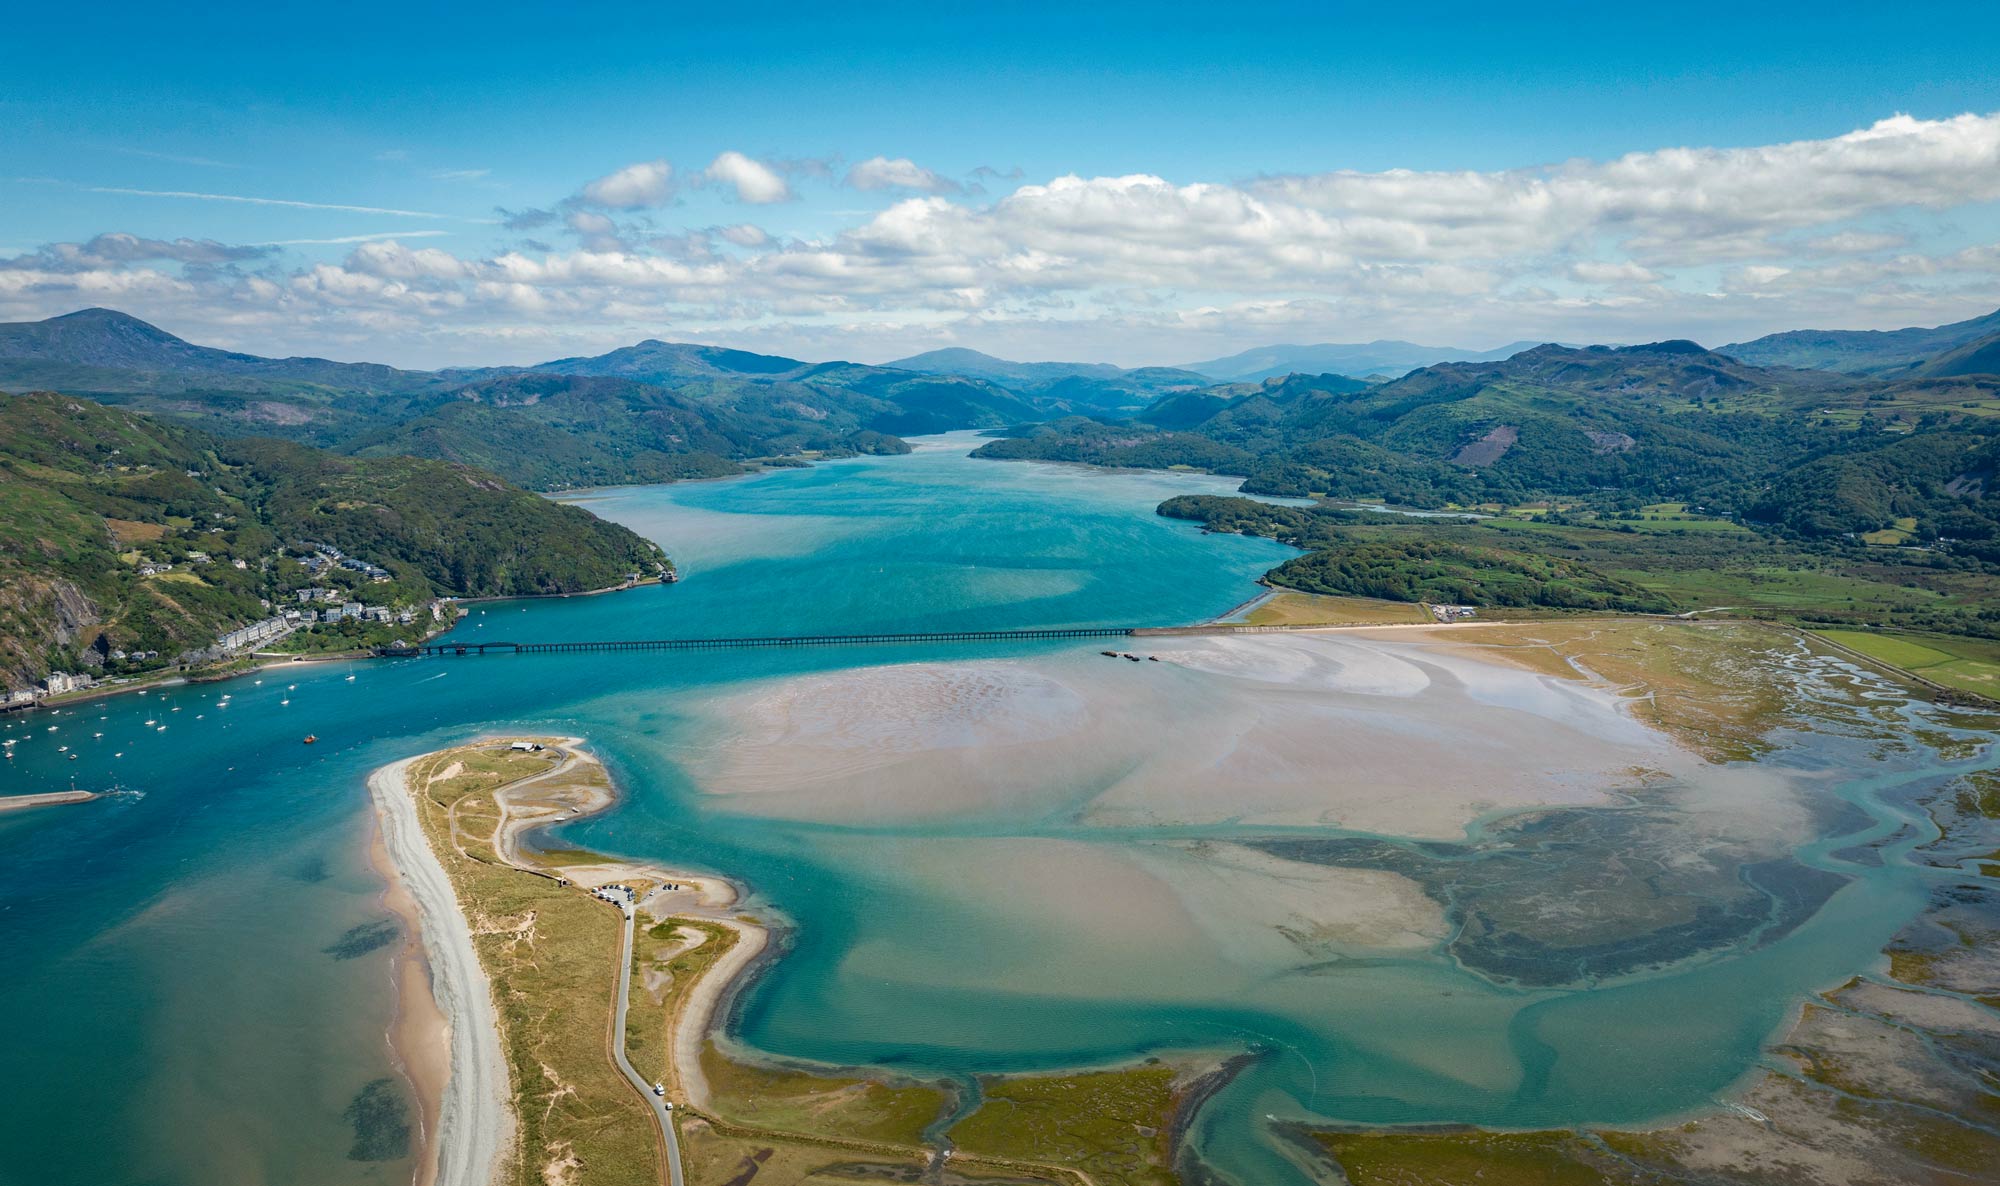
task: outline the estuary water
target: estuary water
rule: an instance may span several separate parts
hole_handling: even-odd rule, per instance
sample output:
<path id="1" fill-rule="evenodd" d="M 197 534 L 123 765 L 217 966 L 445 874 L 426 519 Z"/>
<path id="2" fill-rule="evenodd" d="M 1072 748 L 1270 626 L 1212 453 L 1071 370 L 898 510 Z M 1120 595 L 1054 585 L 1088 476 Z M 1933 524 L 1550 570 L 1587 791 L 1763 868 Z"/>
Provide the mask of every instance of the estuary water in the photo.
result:
<path id="1" fill-rule="evenodd" d="M 392 929 L 367 860 L 366 771 L 389 760 L 500 730 L 588 736 L 628 793 L 622 805 L 556 839 L 726 874 L 791 925 L 789 950 L 738 1003 L 731 1040 L 778 1055 L 952 1077 L 1112 1062 L 1177 1050 L 1257 1055 L 1197 1117 L 1193 1146 L 1220 1177 L 1246 1186 L 1299 1181 L 1282 1122 L 1639 1123 L 1708 1107 L 1751 1069 L 1803 995 L 1875 965 L 1881 945 L 1923 905 L 1900 796 L 1965 766 L 1915 742 L 1883 748 L 1877 734 L 1917 719 L 1901 698 L 1794 657 L 1832 722 L 1788 733 L 1758 768 L 1712 773 L 1676 759 L 1599 697 L 1393 642 L 1302 642 L 1290 651 L 1161 644 L 1162 662 L 1131 665 L 1072 644 L 500 657 L 304 665 L 7 719 L 0 793 L 121 788 L 102 801 L 0 815 L 0 958 L 8 1013 L 0 1057 L 0 1183 L 195 1186 L 408 1181 L 404 1094 L 387 1055 Z M 1229 611 L 1289 549 L 1157 518 L 1161 498 L 1229 490 L 1220 479 L 972 461 L 961 435 L 925 441 L 911 457 L 856 459 L 717 482 L 596 492 L 584 504 L 661 542 L 684 581 L 606 597 L 474 606 L 461 635 L 505 641 L 1183 624 Z M 1603 918 L 1558 971 L 1520 953 L 1575 938 L 1533 911 L 1511 922 L 1514 946 L 1467 941 L 1441 903 L 1485 900 L 1500 919 L 1530 883 L 1588 894 L 1637 855 L 1683 872 L 1682 895 L 1623 929 Z M 1542 847 L 1510 820 L 1535 801 L 1562 806 L 1535 827 L 1588 831 L 1589 842 Z M 1643 796 L 1605 775 L 1600 749 L 1656 770 Z M 1342 747 L 1293 753 L 1277 742 L 1303 733 Z M 1521 736 L 1567 756 L 1518 757 Z M 1863 860 L 1853 842 L 1902 836 Z"/>

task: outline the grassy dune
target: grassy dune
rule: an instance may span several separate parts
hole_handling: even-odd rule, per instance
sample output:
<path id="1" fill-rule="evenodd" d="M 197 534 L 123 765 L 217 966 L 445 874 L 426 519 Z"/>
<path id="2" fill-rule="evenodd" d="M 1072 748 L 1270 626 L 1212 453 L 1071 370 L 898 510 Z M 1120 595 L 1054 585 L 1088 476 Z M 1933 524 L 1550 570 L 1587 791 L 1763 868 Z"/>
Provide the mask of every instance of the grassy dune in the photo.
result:
<path id="1" fill-rule="evenodd" d="M 520 1127 L 518 1149 L 496 1179 L 510 1186 L 542 1186 L 551 1181 L 577 1186 L 624 1186 L 661 1180 L 657 1141 L 645 1104 L 620 1076 L 609 1056 L 609 1029 L 621 943 L 617 912 L 579 891 L 501 864 L 494 855 L 490 835 L 499 818 L 491 793 L 507 783 L 548 770 L 552 763 L 545 755 L 472 747 L 429 755 L 410 770 L 422 822 L 466 909 L 482 964 L 492 982 Z M 603 778 L 601 768 L 588 766 L 578 776 Z"/>
<path id="2" fill-rule="evenodd" d="M 1357 625 L 1419 623 L 1428 620 L 1428 615 L 1418 605 L 1365 598 L 1326 595 L 1287 590 L 1280 592 L 1255 608 L 1244 620 L 1249 625 Z"/>
<path id="3" fill-rule="evenodd" d="M 982 1081 L 983 1103 L 951 1129 L 949 1136 L 966 1153 L 1078 1167 L 1100 1186 L 1168 1186 L 1178 1180 L 1172 1172 L 1169 1133 L 1178 1097 L 1175 1087 L 1178 1071 L 1170 1065 L 1150 1063 L 1130 1068 L 1046 1076 L 995 1078 Z"/>

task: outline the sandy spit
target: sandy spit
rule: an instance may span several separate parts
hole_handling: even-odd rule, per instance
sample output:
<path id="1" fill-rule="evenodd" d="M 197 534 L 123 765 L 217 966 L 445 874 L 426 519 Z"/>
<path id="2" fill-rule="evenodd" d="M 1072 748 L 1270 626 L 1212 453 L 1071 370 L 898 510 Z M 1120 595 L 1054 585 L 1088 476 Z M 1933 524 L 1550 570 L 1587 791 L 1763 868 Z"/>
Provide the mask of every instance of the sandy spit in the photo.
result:
<path id="1" fill-rule="evenodd" d="M 711 917 L 707 918 L 736 932 L 737 942 L 716 964 L 689 989 L 672 1027 L 672 1056 L 677 1077 L 687 1102 L 701 1109 L 711 1108 L 711 1099 L 700 1056 L 712 1032 L 720 1028 L 719 1008 L 728 992 L 739 986 L 739 978 L 754 965 L 769 943 L 769 929 L 737 918 Z"/>
<path id="2" fill-rule="evenodd" d="M 450 1071 L 437 1107 L 435 1182 L 440 1186 L 488 1186 L 514 1136 L 509 1080 L 490 985 L 473 946 L 471 930 L 445 870 L 423 832 L 407 780 L 413 758 L 377 768 L 368 779 L 387 855 L 399 883 L 415 903 L 433 997 L 449 1029 Z"/>
<path id="3" fill-rule="evenodd" d="M 85 802 L 100 797 L 100 793 L 76 790 L 22 795 L 0 796 L 0 812 L 46 806 Z"/>

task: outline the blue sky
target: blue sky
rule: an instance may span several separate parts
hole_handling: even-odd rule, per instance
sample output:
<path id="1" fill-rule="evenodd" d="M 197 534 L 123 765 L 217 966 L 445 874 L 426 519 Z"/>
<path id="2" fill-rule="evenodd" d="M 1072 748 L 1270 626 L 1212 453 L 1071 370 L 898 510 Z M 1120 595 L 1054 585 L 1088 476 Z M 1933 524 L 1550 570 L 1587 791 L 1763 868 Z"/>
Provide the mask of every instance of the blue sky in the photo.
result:
<path id="1" fill-rule="evenodd" d="M 2000 305 L 2000 157 L 2000 21 L 1987 6 L 1683 6 L 1620 14 L 1604 6 L 1115 5 L 700 6 L 492 5 L 475 14 L 416 5 L 251 6 L 217 3 L 195 9 L 105 5 L 81 25 L 45 8 L 10 18 L 15 46 L 0 100 L 0 316 L 26 319 L 95 303 L 124 308 L 192 338 L 267 352 L 309 351 L 417 365 L 530 360 L 655 336 L 872 360 L 946 344 L 1016 355 L 1175 363 L 1276 340 L 1363 340 L 1384 335 L 1481 347 L 1519 338 L 1627 340 L 1687 334 L 1712 343 L 1802 324 L 1884 326 L 1967 317 Z"/>

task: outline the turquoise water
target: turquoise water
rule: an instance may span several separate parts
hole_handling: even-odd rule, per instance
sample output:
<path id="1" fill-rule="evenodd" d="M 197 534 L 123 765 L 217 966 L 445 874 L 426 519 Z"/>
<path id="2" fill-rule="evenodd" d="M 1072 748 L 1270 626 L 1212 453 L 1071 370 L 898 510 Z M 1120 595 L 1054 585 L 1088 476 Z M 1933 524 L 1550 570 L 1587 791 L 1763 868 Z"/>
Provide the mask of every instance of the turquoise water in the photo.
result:
<path id="1" fill-rule="evenodd" d="M 953 859 L 1050 843 L 1125 860 L 1186 838 L 1160 830 L 1091 828 L 1060 812 L 828 823 L 736 813 L 702 795 L 684 757 L 713 743 L 715 697 L 777 679 L 879 664 L 966 658 L 965 650 L 939 647 L 336 663 L 110 700 L 6 722 L 18 756 L 0 771 L 6 793 L 119 784 L 134 793 L 88 804 L 0 816 L 0 953 L 11 1016 L 0 1046 L 0 1181 L 61 1185 L 405 1182 L 407 1159 L 357 1160 L 349 1103 L 391 1069 L 382 1034 L 392 1005 L 385 949 L 354 940 L 384 916 L 366 856 L 365 771 L 390 759 L 504 728 L 588 735 L 630 794 L 616 812 L 569 828 L 563 839 L 727 873 L 794 924 L 789 951 L 741 1002 L 734 1030 L 749 1045 L 784 1055 L 957 1075 L 1099 1062 L 1172 1047 L 1262 1052 L 1200 1117 L 1197 1146 L 1228 1178 L 1261 1185 L 1298 1176 L 1265 1132 L 1266 1116 L 1385 1123 L 1450 1120 L 1506 1125 L 1640 1121 L 1701 1107 L 1747 1072 L 1801 995 L 1872 965 L 1883 942 L 1922 906 L 1925 876 L 1890 853 L 1882 866 L 1846 866 L 1829 839 L 1804 857 L 1857 878 L 1784 938 L 1666 973 L 1580 990 L 1499 987 L 1436 952 L 1250 975 L 1209 949 L 1106 951 L 1087 991 L 1047 991 L 1049 964 L 1074 949 L 1027 910 L 954 891 Z M 970 461 L 961 437 L 901 458 L 867 458 L 722 482 L 603 492 L 588 504 L 666 545 L 687 579 L 610 597 L 476 607 L 465 636 L 517 640 L 1180 623 L 1224 612 L 1255 593 L 1254 578 L 1290 553 L 1269 541 L 1213 536 L 1151 514 L 1166 495 L 1226 491 L 1216 479 Z M 1885 757 L 1834 730 L 1796 737 L 1773 761 L 1818 770 L 1826 797 L 1855 804 L 1837 830 L 1857 830 L 1896 815 L 1877 796 L 1951 768 L 1917 746 Z M 1049 643 L 1000 653 L 1059 671 L 1095 650 Z M 1216 825 L 1203 838 L 1237 839 L 1255 831 Z"/>

